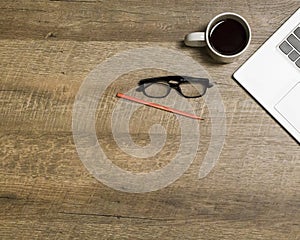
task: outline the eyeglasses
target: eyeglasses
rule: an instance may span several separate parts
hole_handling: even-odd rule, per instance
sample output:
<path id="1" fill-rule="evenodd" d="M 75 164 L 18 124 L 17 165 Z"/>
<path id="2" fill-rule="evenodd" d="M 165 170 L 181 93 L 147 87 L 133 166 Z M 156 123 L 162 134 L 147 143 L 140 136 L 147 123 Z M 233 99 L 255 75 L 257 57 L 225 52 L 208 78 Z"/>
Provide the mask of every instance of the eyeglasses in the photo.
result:
<path id="1" fill-rule="evenodd" d="M 136 91 L 141 91 L 147 96 L 153 98 L 163 98 L 167 96 L 170 92 L 172 88 L 176 90 L 179 94 L 186 98 L 197 98 L 203 96 L 206 92 L 207 88 L 209 88 L 213 86 L 208 79 L 204 78 L 197 78 L 185 76 L 162 76 L 164 77 L 150 78 L 144 79 L 139 81 L 139 87 Z"/>

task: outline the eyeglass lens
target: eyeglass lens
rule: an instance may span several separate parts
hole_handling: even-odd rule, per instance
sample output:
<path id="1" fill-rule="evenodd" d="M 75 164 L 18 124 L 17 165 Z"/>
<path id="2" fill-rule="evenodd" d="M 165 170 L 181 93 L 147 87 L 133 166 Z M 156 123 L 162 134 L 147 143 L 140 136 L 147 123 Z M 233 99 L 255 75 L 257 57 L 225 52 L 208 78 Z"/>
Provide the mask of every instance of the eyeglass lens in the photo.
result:
<path id="1" fill-rule="evenodd" d="M 202 84 L 198 82 L 193 82 L 192 84 L 189 82 L 184 82 L 179 85 L 182 95 L 186 96 L 187 97 L 198 97 L 202 96 L 205 92 L 206 87 Z"/>
<path id="2" fill-rule="evenodd" d="M 151 97 L 158 98 L 166 97 L 169 93 L 171 89 L 168 83 L 164 82 L 158 82 L 154 83 L 150 83 L 144 84 L 144 92 L 147 96 Z"/>

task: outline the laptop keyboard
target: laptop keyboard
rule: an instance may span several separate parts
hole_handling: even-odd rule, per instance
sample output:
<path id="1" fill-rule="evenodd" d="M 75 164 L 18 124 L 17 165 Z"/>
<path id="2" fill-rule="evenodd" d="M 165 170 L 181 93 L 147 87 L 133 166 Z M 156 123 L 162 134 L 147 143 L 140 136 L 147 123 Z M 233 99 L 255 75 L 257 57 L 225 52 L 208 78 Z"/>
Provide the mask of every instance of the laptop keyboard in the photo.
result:
<path id="1" fill-rule="evenodd" d="M 279 48 L 288 58 L 291 62 L 293 62 L 300 70 L 300 27 L 298 27 L 295 31 L 290 34 L 279 46 Z"/>

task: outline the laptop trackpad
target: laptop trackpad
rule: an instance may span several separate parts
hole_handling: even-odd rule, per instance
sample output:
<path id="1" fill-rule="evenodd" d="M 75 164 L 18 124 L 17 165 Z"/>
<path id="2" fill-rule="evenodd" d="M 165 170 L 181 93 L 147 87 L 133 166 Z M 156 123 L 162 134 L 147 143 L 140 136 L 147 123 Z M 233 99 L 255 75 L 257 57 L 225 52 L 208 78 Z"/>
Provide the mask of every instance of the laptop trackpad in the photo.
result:
<path id="1" fill-rule="evenodd" d="M 299 82 L 275 105 L 275 108 L 300 134 L 300 82 Z"/>

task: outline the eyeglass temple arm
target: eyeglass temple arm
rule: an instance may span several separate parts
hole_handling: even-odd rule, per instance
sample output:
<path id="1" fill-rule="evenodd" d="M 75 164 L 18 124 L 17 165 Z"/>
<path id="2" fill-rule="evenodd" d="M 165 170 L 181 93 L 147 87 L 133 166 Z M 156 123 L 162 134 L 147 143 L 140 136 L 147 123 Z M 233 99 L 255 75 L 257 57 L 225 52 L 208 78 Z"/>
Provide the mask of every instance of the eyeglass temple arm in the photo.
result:
<path id="1" fill-rule="evenodd" d="M 151 83 L 156 82 L 165 81 L 174 80 L 179 81 L 183 79 L 183 77 L 178 75 L 173 75 L 175 76 L 168 76 L 156 77 L 143 79 L 139 81 L 139 85 L 147 83 Z"/>
<path id="2" fill-rule="evenodd" d="M 196 82 L 200 82 L 209 83 L 209 79 L 207 78 L 194 77 L 186 76 L 182 76 L 182 79 L 186 81 Z"/>
<path id="3" fill-rule="evenodd" d="M 183 76 L 175 75 L 173 76 L 168 76 L 156 77 L 143 79 L 139 81 L 139 85 L 141 85 L 146 83 L 150 83 L 162 81 L 167 81 L 174 80 L 180 82 L 184 81 L 197 82 L 199 82 L 200 81 L 205 83 L 209 86 L 207 87 L 211 87 L 214 85 L 210 83 L 209 84 L 209 79 L 205 78 L 199 78 L 187 76 Z"/>

